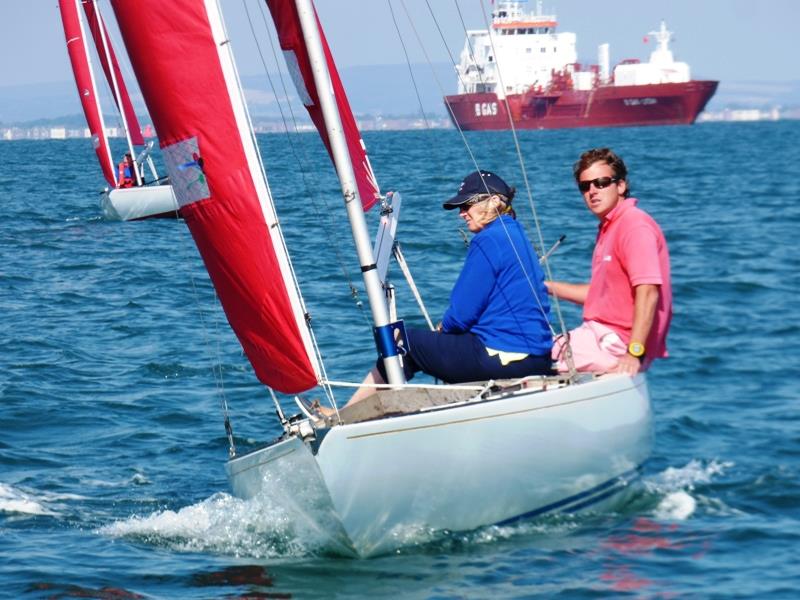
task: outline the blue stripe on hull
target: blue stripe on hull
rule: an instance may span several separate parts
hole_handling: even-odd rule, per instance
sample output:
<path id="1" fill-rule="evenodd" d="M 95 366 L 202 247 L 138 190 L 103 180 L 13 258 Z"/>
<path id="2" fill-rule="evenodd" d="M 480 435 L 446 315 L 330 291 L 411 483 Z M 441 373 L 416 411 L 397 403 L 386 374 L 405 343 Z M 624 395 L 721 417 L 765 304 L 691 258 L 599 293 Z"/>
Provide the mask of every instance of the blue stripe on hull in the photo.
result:
<path id="1" fill-rule="evenodd" d="M 596 503 L 608 498 L 621 491 L 641 475 L 643 464 L 632 469 L 594 487 L 569 497 L 528 512 L 506 519 L 494 524 L 500 526 L 512 524 L 524 520 L 543 515 L 562 508 L 561 512 L 574 513 Z"/>

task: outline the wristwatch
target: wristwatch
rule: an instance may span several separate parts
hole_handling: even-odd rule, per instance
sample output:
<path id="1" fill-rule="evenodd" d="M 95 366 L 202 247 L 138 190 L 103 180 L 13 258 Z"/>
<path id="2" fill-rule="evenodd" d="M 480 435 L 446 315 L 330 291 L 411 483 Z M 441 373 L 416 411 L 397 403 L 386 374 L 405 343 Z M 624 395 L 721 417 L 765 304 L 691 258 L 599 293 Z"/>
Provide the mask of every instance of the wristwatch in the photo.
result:
<path id="1" fill-rule="evenodd" d="M 640 359 L 644 356 L 645 352 L 645 348 L 643 344 L 638 342 L 632 342 L 628 344 L 627 352 L 631 355 Z"/>

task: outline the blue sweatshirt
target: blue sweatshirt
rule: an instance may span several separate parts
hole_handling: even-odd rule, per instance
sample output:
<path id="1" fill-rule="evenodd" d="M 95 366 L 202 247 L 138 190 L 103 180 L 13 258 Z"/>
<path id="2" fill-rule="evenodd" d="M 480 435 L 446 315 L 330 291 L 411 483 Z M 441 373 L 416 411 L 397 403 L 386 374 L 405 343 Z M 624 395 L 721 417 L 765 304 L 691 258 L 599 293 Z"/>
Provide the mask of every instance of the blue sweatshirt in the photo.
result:
<path id="1" fill-rule="evenodd" d="M 450 333 L 472 332 L 478 336 L 487 347 L 495 350 L 542 355 L 550 353 L 552 338 L 548 323 L 549 303 L 542 270 L 534 251 L 521 225 L 510 216 L 504 215 L 493 221 L 472 238 L 464 266 L 451 293 L 450 304 L 442 320 L 443 331 Z"/>

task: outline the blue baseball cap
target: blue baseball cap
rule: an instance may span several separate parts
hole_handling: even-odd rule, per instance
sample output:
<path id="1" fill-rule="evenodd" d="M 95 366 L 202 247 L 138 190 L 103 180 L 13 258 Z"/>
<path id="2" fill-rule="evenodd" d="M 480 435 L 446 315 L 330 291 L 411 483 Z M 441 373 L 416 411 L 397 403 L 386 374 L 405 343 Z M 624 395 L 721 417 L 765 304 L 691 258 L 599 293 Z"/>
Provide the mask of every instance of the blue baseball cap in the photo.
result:
<path id="1" fill-rule="evenodd" d="M 465 177 L 461 183 L 457 194 L 442 205 L 444 209 L 449 210 L 457 208 L 478 194 L 495 193 L 504 196 L 510 200 L 514 194 L 514 189 L 510 187 L 497 174 L 487 171 L 482 170 L 471 173 Z"/>

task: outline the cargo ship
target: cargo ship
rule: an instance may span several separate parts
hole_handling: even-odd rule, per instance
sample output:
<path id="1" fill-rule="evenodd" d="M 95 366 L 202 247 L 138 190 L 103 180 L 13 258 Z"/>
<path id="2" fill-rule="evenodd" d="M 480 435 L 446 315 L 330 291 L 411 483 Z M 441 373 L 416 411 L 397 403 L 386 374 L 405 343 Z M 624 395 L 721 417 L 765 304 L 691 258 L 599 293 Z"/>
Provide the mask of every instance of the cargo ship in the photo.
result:
<path id="1" fill-rule="evenodd" d="M 453 124 L 464 130 L 500 130 L 513 128 L 520 129 L 557 129 L 564 128 L 693 124 L 717 89 L 718 81 L 691 79 L 689 64 L 675 61 L 669 46 L 672 34 L 662 20 L 659 30 L 650 32 L 646 41 L 652 38 L 656 45 L 647 63 L 630 58 L 609 69 L 609 44 L 601 44 L 598 50 L 598 64 L 582 65 L 577 60 L 575 32 L 557 32 L 556 16 L 542 14 L 541 2 L 537 2 L 536 13 L 525 13 L 526 2 L 500 0 L 493 11 L 491 30 L 469 30 L 456 70 L 458 74 L 458 94 L 444 97 Z"/>

